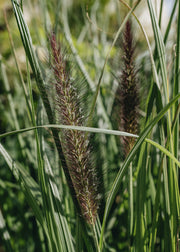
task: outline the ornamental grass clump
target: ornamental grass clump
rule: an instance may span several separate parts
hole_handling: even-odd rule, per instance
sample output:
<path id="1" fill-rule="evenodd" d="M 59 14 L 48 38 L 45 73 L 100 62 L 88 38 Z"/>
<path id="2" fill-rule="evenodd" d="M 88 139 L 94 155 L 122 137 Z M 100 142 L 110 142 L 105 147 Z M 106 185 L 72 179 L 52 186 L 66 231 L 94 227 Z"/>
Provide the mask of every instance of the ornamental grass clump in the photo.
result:
<path id="1" fill-rule="evenodd" d="M 91 157 L 91 151 L 87 134 L 81 131 L 71 130 L 63 130 L 61 136 L 62 146 L 68 169 L 72 182 L 73 187 L 76 195 L 75 196 L 79 204 L 81 212 L 88 224 L 94 225 L 96 219 L 98 206 L 98 198 L 97 179 L 95 169 L 92 162 Z M 55 34 L 52 34 L 50 40 L 51 44 L 52 56 L 52 66 L 54 73 L 55 79 L 54 84 L 55 88 L 56 98 L 54 101 L 57 109 L 56 114 L 57 118 L 57 122 L 66 125 L 79 126 L 83 126 L 84 118 L 82 110 L 80 106 L 79 96 L 77 92 L 75 80 L 72 77 L 71 67 L 66 57 L 67 56 L 63 51 L 61 47 L 61 43 L 57 43 L 56 39 Z"/>
<path id="2" fill-rule="evenodd" d="M 134 55 L 135 47 L 133 41 L 132 25 L 130 20 L 126 22 L 123 38 L 123 55 L 122 59 L 123 63 L 122 69 L 122 73 L 120 77 L 116 94 L 116 106 L 120 107 L 120 116 L 118 119 L 118 125 L 119 129 L 129 133 L 136 134 L 138 133 L 138 109 L 139 101 L 137 83 L 137 71 L 135 68 Z M 136 138 L 130 137 L 123 137 L 123 144 L 124 154 L 127 155 L 133 146 Z"/>

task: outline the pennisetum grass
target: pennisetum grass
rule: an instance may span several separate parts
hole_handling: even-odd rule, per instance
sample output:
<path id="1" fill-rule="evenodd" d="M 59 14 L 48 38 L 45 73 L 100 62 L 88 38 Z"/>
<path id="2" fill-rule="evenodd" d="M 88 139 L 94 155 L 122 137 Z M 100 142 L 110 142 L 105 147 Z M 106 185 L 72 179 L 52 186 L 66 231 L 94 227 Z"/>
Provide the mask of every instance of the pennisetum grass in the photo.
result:
<path id="1" fill-rule="evenodd" d="M 11 47 L 6 41 L 6 31 L 0 18 L 0 44 L 2 40 L 0 60 L 0 122 L 1 126 L 0 145 L 0 251 L 76 252 L 93 251 L 104 252 L 114 251 L 179 252 L 180 208 L 179 185 L 179 111 L 180 87 L 179 82 L 180 52 L 180 5 L 178 0 L 173 0 L 166 14 L 166 1 L 131 1 L 91 1 L 87 8 L 85 1 L 61 0 L 55 5 L 55 1 L 22 1 L 12 0 L 5 13 L 5 22 L 9 36 Z M 122 54 L 120 58 L 120 79 L 114 79 L 109 59 L 114 60 L 120 46 Z M 84 100 L 80 99 L 79 87 L 80 83 L 77 77 L 79 70 L 87 84 L 83 86 L 84 93 L 88 92 L 89 102 L 83 110 Z M 49 49 L 49 64 L 43 65 L 37 55 L 36 44 Z M 118 108 L 114 112 L 119 125 L 117 130 L 112 129 L 111 107 L 114 102 Z M 151 18 L 149 26 L 140 18 L 144 13 Z M 26 60 L 20 64 L 21 58 L 18 53 L 23 46 Z M 73 67 L 69 54 L 64 48 L 70 48 L 73 58 Z M 99 189 L 102 185 L 102 200 L 99 204 Z M 130 11 L 122 21 L 125 7 Z M 116 136 L 121 141 L 123 149 L 115 140 Z M 61 31 L 66 41 L 59 41 Z M 119 35 L 123 42 L 116 47 Z M 98 147 L 102 156 L 92 150 Z M 56 32 L 49 35 L 52 26 Z M 57 148 L 52 150 L 53 140 Z M 138 66 L 138 79 L 137 74 L 135 60 Z M 15 13 L 12 17 L 11 5 Z M 49 124 L 43 125 L 48 118 Z M 97 136 L 90 139 L 92 133 Z M 144 102 L 139 103 L 141 96 Z M 28 11 L 28 19 L 24 18 Z M 50 79 L 46 72 L 51 73 Z M 148 33 L 151 27 L 153 33 Z M 78 72 L 74 66 L 79 67 Z M 124 159 L 120 158 L 124 153 Z"/>
<path id="2" fill-rule="evenodd" d="M 135 46 L 133 33 L 132 22 L 130 18 L 125 25 L 123 36 L 122 41 L 123 39 L 122 46 L 122 55 L 120 62 L 122 61 L 121 66 L 122 70 L 121 75 L 119 78 L 118 87 L 116 91 L 114 105 L 114 117 L 117 122 L 118 129 L 127 132 L 134 134 L 138 134 L 138 122 L 139 114 L 138 116 L 139 101 L 139 97 L 137 83 L 138 83 L 137 72 L 135 65 Z M 133 164 L 131 161 L 129 169 L 128 183 L 129 201 L 129 235 L 131 240 L 133 236 L 134 221 L 133 220 L 134 216 L 133 191 Z M 124 137 L 120 139 L 122 143 L 122 150 L 125 157 L 127 157 L 129 153 L 133 147 L 135 142 L 135 138 L 131 137 Z"/>
<path id="3" fill-rule="evenodd" d="M 94 225 L 96 220 L 98 205 L 98 200 L 97 181 L 96 172 L 93 166 L 91 158 L 91 151 L 88 138 L 84 132 L 69 130 L 65 130 L 61 133 L 61 137 L 63 145 L 63 150 L 66 161 L 76 195 L 78 201 L 81 209 L 81 212 L 85 219 L 89 224 Z M 50 39 L 52 54 L 52 59 L 53 69 L 55 77 L 55 83 L 54 83 L 56 95 L 56 102 L 58 122 L 62 124 L 68 125 L 79 126 L 83 126 L 83 120 L 82 110 L 80 107 L 80 103 L 75 85 L 71 75 L 71 66 L 68 67 L 68 62 L 64 53 L 61 43 L 57 43 L 56 38 L 53 32 Z"/>
<path id="4" fill-rule="evenodd" d="M 132 28 L 132 23 L 129 19 L 125 26 L 123 37 L 123 41 L 122 48 L 123 52 L 122 61 L 123 62 L 122 71 L 118 85 L 116 93 L 115 102 L 115 110 L 118 114 L 118 107 L 119 109 L 119 116 L 116 115 L 119 130 L 120 130 L 134 134 L 138 134 L 138 115 L 139 99 L 137 83 L 137 71 L 135 67 L 134 51 L 135 51 Z M 124 137 L 123 140 L 124 140 L 123 147 L 125 155 L 127 156 L 129 152 L 132 148 L 134 144 L 135 139 L 133 138 Z"/>

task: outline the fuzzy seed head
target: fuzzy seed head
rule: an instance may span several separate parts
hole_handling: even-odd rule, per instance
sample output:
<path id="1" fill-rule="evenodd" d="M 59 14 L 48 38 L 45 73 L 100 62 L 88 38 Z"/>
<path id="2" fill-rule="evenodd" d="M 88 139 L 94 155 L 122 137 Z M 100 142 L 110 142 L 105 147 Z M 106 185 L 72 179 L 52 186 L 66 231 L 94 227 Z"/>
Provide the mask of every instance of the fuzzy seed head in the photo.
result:
<path id="1" fill-rule="evenodd" d="M 89 224 L 93 225 L 96 219 L 98 207 L 98 202 L 97 197 L 98 193 L 97 188 L 97 178 L 96 173 L 91 160 L 91 151 L 89 146 L 89 142 L 88 138 L 84 132 L 71 130 L 63 130 L 62 138 L 62 142 L 63 150 L 73 185 L 76 194 L 75 196 L 79 203 L 81 209 L 81 213 Z M 63 124 L 68 125 L 83 126 L 83 119 L 82 110 L 80 107 L 80 103 L 78 95 L 76 90 L 74 81 L 71 77 L 71 72 L 68 67 L 68 63 L 65 57 L 61 48 L 61 45 L 57 43 L 55 36 L 53 33 L 50 40 L 51 44 L 54 76 L 55 76 L 56 103 L 58 116 L 57 121 Z"/>
<path id="2" fill-rule="evenodd" d="M 123 40 L 123 53 L 124 53 L 122 58 L 123 62 L 123 68 L 118 87 L 116 95 L 116 106 L 119 106 L 120 108 L 119 129 L 129 133 L 137 134 L 138 130 L 138 115 L 137 111 L 139 103 L 138 91 L 137 86 L 137 72 L 135 68 L 134 57 L 134 49 L 135 49 L 133 41 L 132 26 L 130 21 L 126 22 Z M 127 155 L 133 146 L 135 141 L 134 138 L 124 137 L 123 139 L 123 143 L 125 155 Z"/>

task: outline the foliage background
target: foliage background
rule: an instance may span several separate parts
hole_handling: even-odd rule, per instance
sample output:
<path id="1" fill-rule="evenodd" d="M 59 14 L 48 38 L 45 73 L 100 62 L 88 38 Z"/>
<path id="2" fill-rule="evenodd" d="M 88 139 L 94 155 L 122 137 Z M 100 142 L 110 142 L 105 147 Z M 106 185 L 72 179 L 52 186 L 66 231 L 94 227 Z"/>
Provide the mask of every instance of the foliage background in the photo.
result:
<path id="1" fill-rule="evenodd" d="M 179 170 L 171 160 L 164 158 L 164 154 L 156 147 L 144 143 L 138 150 L 131 163 L 132 169 L 132 175 L 127 168 L 122 179 L 108 218 L 104 235 L 107 244 L 106 251 L 153 251 L 149 244 L 152 235 L 156 234 L 154 251 L 177 251 L 178 247 L 179 190 L 177 186 Z M 91 1 L 46 1 L 40 0 L 28 1 L 24 0 L 23 5 L 23 11 L 25 20 L 29 28 L 35 52 L 43 72 L 43 77 L 47 83 L 51 72 L 48 60 L 49 33 L 53 28 L 57 34 L 61 33 L 65 34 L 64 39 L 75 54 L 74 65 L 80 68 L 83 81 L 83 90 L 88 95 L 86 106 L 87 111 L 91 106 L 90 101 L 94 98 L 94 93 L 102 71 L 106 56 L 116 33 L 128 11 L 126 7 L 118 1 L 111 0 Z M 136 47 L 136 61 L 138 72 L 139 90 L 141 101 L 139 113 L 140 117 L 140 134 L 148 124 L 168 103 L 179 91 L 178 47 L 178 1 L 173 1 L 169 7 L 166 1 L 154 1 L 153 4 L 161 29 L 162 38 L 166 37 L 169 20 L 173 19 L 164 45 L 166 58 L 165 67 L 168 83 L 163 83 L 163 67 L 161 61 L 165 55 L 160 55 L 157 39 L 154 34 L 147 3 L 152 1 L 141 1 L 135 12 L 143 25 L 149 37 L 160 84 L 159 91 L 153 79 L 152 68 L 147 43 L 137 22 L 133 17 L 134 38 Z M 32 70 L 27 66 L 26 57 L 14 15 L 11 1 L 0 0 L 0 61 L 1 65 L 0 78 L 0 134 L 33 126 L 26 102 L 26 98 L 30 99 L 31 95 L 28 83 L 32 86 L 32 94 L 36 121 L 39 125 L 48 123 L 45 114 L 41 122 L 42 105 L 38 88 Z M 35 216 L 27 198 L 21 187 L 21 182 L 16 180 L 13 173 L 3 155 L 0 155 L 0 209 L 3 215 L 10 238 L 10 243 L 3 243 L 3 236 L 0 236 L 0 250 L 9 251 L 8 245 L 14 251 L 47 251 L 47 239 Z M 107 198 L 116 177 L 124 162 L 121 146 L 118 145 L 118 138 L 112 135 L 92 134 L 92 141 L 95 150 L 94 157 L 100 179 L 102 200 L 100 205 L 99 216 L 102 223 Z M 113 122 L 112 109 L 118 77 L 121 71 L 121 58 L 123 53 L 121 47 L 122 33 L 121 33 L 108 59 L 99 91 L 101 100 L 97 104 L 92 126 L 100 128 L 116 129 Z M 1 139 L 1 143 L 14 161 L 28 171 L 29 175 L 38 183 L 38 159 L 37 140 L 33 130 L 22 134 L 7 136 Z M 65 215 L 73 237 L 77 234 L 76 225 L 77 221 L 76 214 L 67 186 L 49 130 L 43 133 L 45 140 L 45 151 L 52 168 L 55 182 L 63 198 L 62 203 L 65 209 Z M 179 111 L 175 114 L 178 104 L 176 103 L 170 112 L 170 121 L 167 115 L 157 123 L 149 137 L 171 152 L 175 158 L 179 159 Z M 5 8 L 10 30 L 21 74 L 19 75 L 12 51 L 3 14 Z M 22 78 L 28 90 L 28 97 L 23 93 Z M 166 142 L 170 134 L 172 129 L 171 147 Z M 163 171 L 161 182 L 159 182 L 160 166 Z M 156 211 L 157 194 L 159 197 L 158 211 Z M 130 231 L 130 218 L 133 223 L 133 231 Z M 172 172 L 173 168 L 177 171 L 176 175 Z M 177 124 L 173 128 L 173 119 Z M 133 194 L 131 198 L 130 193 L 133 187 Z M 85 74 L 81 69 L 85 66 Z M 79 56 L 83 62 L 77 60 Z M 162 15 L 160 6 L 163 6 Z M 73 244 L 77 243 L 72 238 Z M 175 6 L 175 12 L 171 7 Z M 167 90 L 163 89 L 167 84 Z M 154 217 L 159 213 L 157 219 Z M 135 1 L 125 1 L 129 3 Z"/>

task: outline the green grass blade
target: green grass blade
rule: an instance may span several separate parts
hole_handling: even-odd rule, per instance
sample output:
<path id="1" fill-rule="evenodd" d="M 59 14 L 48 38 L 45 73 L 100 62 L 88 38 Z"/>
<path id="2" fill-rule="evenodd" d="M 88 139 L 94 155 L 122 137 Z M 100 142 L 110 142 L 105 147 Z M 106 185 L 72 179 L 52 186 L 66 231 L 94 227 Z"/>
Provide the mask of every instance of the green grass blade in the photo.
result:
<path id="1" fill-rule="evenodd" d="M 104 134 L 111 135 L 120 136 L 124 136 L 137 138 L 140 136 L 126 132 L 115 130 L 104 129 L 89 127 L 76 126 L 66 125 L 61 125 L 51 124 L 49 125 L 41 125 L 27 128 L 13 131 L 1 134 L 0 135 L 0 139 L 12 135 L 21 133 L 26 132 L 37 129 L 44 128 L 44 129 L 48 128 L 65 129 L 82 131 L 92 133 Z M 180 166 L 180 162 L 178 160 L 174 155 L 161 145 L 156 142 L 153 141 L 153 140 L 146 138 L 145 137 L 145 141 L 148 143 L 149 143 L 157 148 L 161 151 L 171 159 L 179 166 Z"/>
<path id="2" fill-rule="evenodd" d="M 6 250 L 10 252 L 13 252 L 13 250 L 10 240 L 10 235 L 7 229 L 5 221 L 3 215 L 1 211 L 1 208 L 0 210 L 0 233 L 5 245 Z"/>
<path id="3" fill-rule="evenodd" d="M 148 143 L 149 143 L 157 148 L 161 151 L 172 160 L 180 167 L 180 163 L 176 157 L 174 155 L 161 145 L 156 142 L 153 141 L 147 138 L 144 140 Z"/>
<path id="4" fill-rule="evenodd" d="M 63 0 L 62 11 L 62 17 L 63 21 L 64 29 L 65 36 L 68 43 L 75 58 L 80 70 L 85 78 L 88 84 L 93 92 L 95 91 L 96 85 L 91 78 L 86 70 L 86 69 L 83 62 L 78 53 L 73 43 L 72 39 L 68 22 L 68 18 L 66 2 L 64 1 Z M 104 117 L 105 123 L 106 121 L 111 128 L 111 123 L 107 115 L 107 113 L 103 104 L 101 97 L 98 97 L 97 102 L 98 106 L 101 108 L 103 119 Z"/>
<path id="5" fill-rule="evenodd" d="M 21 70 L 18 62 L 16 53 L 15 49 L 14 44 L 10 30 L 8 22 L 7 17 L 6 11 L 4 11 L 4 16 L 7 29 L 9 37 L 10 42 L 13 55 L 16 65 L 16 66 L 18 73 L 20 81 L 20 83 L 22 87 L 24 95 L 26 102 L 27 107 L 30 119 L 31 117 L 32 119 L 31 108 L 28 98 L 28 94 L 25 83 L 24 82 Z"/>
<path id="6" fill-rule="evenodd" d="M 53 213 L 54 217 L 53 217 L 56 222 L 56 228 L 58 228 L 56 231 L 59 235 L 61 237 L 61 241 L 65 241 L 62 243 L 63 251 L 71 252 L 75 252 L 74 246 L 72 242 L 72 236 L 65 216 L 64 215 L 63 211 L 62 200 L 59 193 L 57 186 L 56 186 L 53 172 L 49 162 L 47 158 L 47 156 L 45 156 L 46 168 L 45 173 L 46 171 L 46 177 L 47 185 L 49 189 L 49 194 L 51 198 L 51 209 L 53 209 L 52 215 Z"/>
<path id="7" fill-rule="evenodd" d="M 54 115 L 52 112 L 51 106 L 48 97 L 47 92 L 45 87 L 45 83 L 42 77 L 42 75 L 33 47 L 31 37 L 29 32 L 28 27 L 24 19 L 21 9 L 19 5 L 16 0 L 11 0 L 13 7 L 14 13 L 17 23 L 26 55 L 28 59 L 35 78 L 38 88 L 40 92 L 47 115 L 50 123 L 54 123 Z M 80 214 L 80 209 L 76 197 L 74 197 L 75 193 L 74 191 L 74 187 L 72 185 L 72 181 L 69 172 L 67 168 L 66 160 L 63 153 L 61 144 L 59 136 L 57 130 L 54 128 L 52 131 L 54 139 L 58 152 L 59 157 L 67 180 L 68 182 L 72 197 L 77 210 Z"/>
<path id="8" fill-rule="evenodd" d="M 4 85 L 5 89 L 7 93 L 7 98 L 9 103 L 10 109 L 14 124 L 14 126 L 17 130 L 20 129 L 19 123 L 18 120 L 16 113 L 15 107 L 12 96 L 10 91 L 10 87 L 9 82 L 8 80 L 6 71 L 5 66 L 2 62 L 0 58 L 0 71 Z M 19 135 L 18 138 L 19 143 L 22 150 L 23 150 L 23 149 L 24 147 L 24 143 L 23 139 L 21 135 Z M 22 151 L 22 156 L 25 158 L 25 155 L 24 151 Z"/>
<path id="9" fill-rule="evenodd" d="M 180 92 L 180 76 L 179 78 L 180 70 L 180 3 L 179 6 L 178 11 L 177 28 L 177 34 L 176 51 L 176 55 L 175 70 L 174 87 L 174 88 L 173 92 L 174 96 L 179 92 Z M 179 118 L 177 115 L 177 120 L 176 125 L 174 131 L 173 144 L 174 142 L 174 152 L 176 157 L 178 157 L 179 143 Z M 178 102 L 177 102 L 174 107 L 174 115 L 179 105 Z"/>
<path id="10" fill-rule="evenodd" d="M 119 171 L 114 181 L 113 185 L 109 194 L 107 200 L 104 213 L 102 228 L 101 234 L 100 245 L 101 251 L 102 249 L 102 245 L 103 237 L 105 226 L 106 221 L 112 205 L 117 192 L 118 192 L 122 178 L 124 174 L 128 168 L 130 163 L 133 159 L 137 151 L 145 139 L 152 129 L 156 124 L 164 115 L 173 104 L 179 99 L 180 95 L 179 93 L 175 98 L 170 101 L 161 111 L 148 125 L 142 132 L 139 137 L 136 143 L 124 162 L 122 167 Z"/>
<path id="11" fill-rule="evenodd" d="M 91 127 L 85 127 L 79 126 L 65 125 L 55 124 L 51 124 L 49 125 L 40 125 L 32 127 L 30 127 L 23 129 L 13 131 L 1 134 L 0 135 L 0 139 L 15 134 L 26 132 L 40 128 L 50 128 L 63 129 L 76 130 L 93 133 L 106 134 L 110 135 L 123 136 L 133 137 L 137 138 L 139 136 L 137 135 L 121 131 L 115 130 L 104 129 Z"/>
<path id="12" fill-rule="evenodd" d="M 161 27 L 162 15 L 163 8 L 164 0 L 161 0 L 159 14 L 159 20 L 158 21 L 159 27 Z"/>
<path id="13" fill-rule="evenodd" d="M 175 183 L 173 175 L 173 171 L 175 168 L 175 164 L 172 162 L 167 162 L 167 170 L 166 172 L 164 166 L 164 177 L 165 203 L 167 214 L 170 218 L 169 225 L 169 231 L 167 231 L 167 237 L 170 230 L 171 238 L 171 247 L 172 251 L 175 251 L 175 242 L 177 234 L 176 235 L 177 217 L 176 219 L 177 213 L 177 207 L 178 203 L 176 198 L 175 195 Z M 161 34 L 152 4 L 151 0 L 148 0 L 148 5 L 151 18 L 152 25 L 154 33 L 155 40 L 158 54 L 163 87 L 165 100 L 165 104 L 167 104 L 169 100 L 168 82 L 167 80 L 166 59 L 166 55 L 164 43 Z M 170 135 L 170 145 L 169 147 L 171 152 L 174 154 L 174 148 L 171 130 L 171 115 L 169 110 L 168 112 L 167 131 Z M 165 139 L 162 133 L 163 139 L 162 137 L 163 141 Z M 163 124 L 162 127 L 163 129 Z M 165 173 L 167 172 L 168 174 Z"/>
<path id="14" fill-rule="evenodd" d="M 66 218 L 62 210 L 60 212 L 60 208 L 62 201 L 60 198 L 57 187 L 55 183 L 55 179 L 53 180 L 54 176 L 49 162 L 45 153 L 45 143 L 43 134 L 42 129 L 34 131 L 36 132 L 37 149 L 38 149 L 37 156 L 38 154 L 39 165 L 38 170 L 39 168 L 39 179 L 41 187 L 42 194 L 43 200 L 43 207 L 48 225 L 49 233 L 51 237 L 53 250 L 59 252 L 57 251 L 61 251 L 74 252 L 74 248 L 72 242 L 72 240 Z M 40 113 L 38 113 L 38 118 L 37 123 L 43 123 L 43 110 L 41 109 Z"/>
<path id="15" fill-rule="evenodd" d="M 14 0 L 10 1 L 12 2 L 13 8 L 17 23 L 18 27 L 21 37 L 25 52 L 28 59 L 36 80 L 36 82 L 40 91 L 42 98 L 43 99 L 47 114 L 50 122 L 53 122 L 53 120 L 51 108 L 45 88 L 45 84 L 43 80 L 39 65 L 34 51 L 33 48 L 33 46 L 30 34 L 27 26 L 24 20 L 22 12 L 20 7 L 18 3 Z"/>
<path id="16" fill-rule="evenodd" d="M 157 48 L 160 64 L 161 73 L 162 77 L 162 81 L 163 85 L 165 100 L 167 104 L 169 100 L 167 89 L 167 78 L 166 61 L 166 55 L 165 48 L 163 40 L 159 27 L 158 23 L 153 6 L 151 0 L 147 0 L 148 5 L 151 18 L 152 25 L 154 33 L 155 40 Z"/>
<path id="17" fill-rule="evenodd" d="M 42 212 L 40 209 L 40 204 L 42 207 L 42 201 L 40 189 L 36 182 L 35 182 L 25 169 L 15 163 L 15 162 L 10 156 L 3 146 L 0 143 L 0 152 L 4 158 L 10 169 L 23 190 L 24 194 L 25 193 L 28 204 L 32 207 L 34 213 L 37 219 L 43 228 L 48 239 L 49 237 L 46 225 L 43 217 Z"/>
<path id="18" fill-rule="evenodd" d="M 129 232 L 130 238 L 133 234 L 133 230 L 134 216 L 134 210 L 133 197 L 134 199 L 133 190 L 133 171 L 132 162 L 130 163 L 129 176 Z"/>
<path id="19" fill-rule="evenodd" d="M 177 3 L 178 5 L 178 0 L 175 0 L 172 10 L 169 20 L 166 30 L 164 38 L 164 42 L 166 45 L 167 40 L 170 30 L 174 16 L 176 9 Z"/>
<path id="20" fill-rule="evenodd" d="M 133 8 L 131 9 L 130 10 L 124 19 L 117 32 L 115 35 L 114 39 L 106 56 L 105 61 L 103 65 L 102 71 L 101 71 L 100 75 L 96 89 L 92 103 L 88 119 L 87 126 L 89 126 L 91 125 L 92 117 L 93 119 L 93 114 L 95 110 L 95 108 L 97 101 L 100 89 L 101 82 L 104 74 L 106 64 L 107 64 L 108 59 L 110 55 L 110 53 L 116 42 L 124 27 L 129 18 L 132 13 L 136 8 L 141 1 L 142 0 L 138 1 L 137 1 Z"/>
<path id="21" fill-rule="evenodd" d="M 147 145 L 143 145 L 141 149 L 138 161 L 137 169 L 138 169 L 137 183 L 136 192 L 136 210 L 135 212 L 136 216 L 135 221 L 136 219 L 136 229 L 134 234 L 135 238 L 135 247 L 137 251 L 146 251 L 145 241 L 146 223 L 144 214 L 145 210 L 146 192 L 145 187 L 146 189 L 146 183 L 147 179 L 146 177 L 148 161 L 147 150 Z"/>
<path id="22" fill-rule="evenodd" d="M 80 223 L 79 216 L 76 221 L 76 248 L 75 246 L 77 252 L 78 251 L 82 251 L 83 250 L 82 237 L 82 231 Z"/>
<path id="23" fill-rule="evenodd" d="M 146 32 L 144 28 L 142 23 L 141 23 L 139 19 L 133 11 L 132 10 L 132 14 L 135 18 L 138 24 L 139 25 L 142 32 L 145 38 L 146 42 L 147 43 L 150 56 L 152 68 L 154 81 L 156 84 L 159 90 L 160 90 L 160 87 L 159 80 L 155 64 L 152 51 L 150 43 Z M 131 10 L 130 6 L 125 2 L 123 1 L 125 0 L 120 0 L 127 8 Z"/>

